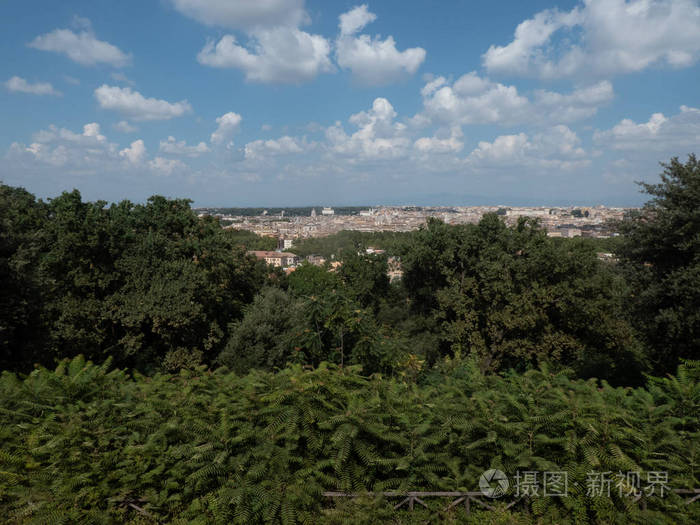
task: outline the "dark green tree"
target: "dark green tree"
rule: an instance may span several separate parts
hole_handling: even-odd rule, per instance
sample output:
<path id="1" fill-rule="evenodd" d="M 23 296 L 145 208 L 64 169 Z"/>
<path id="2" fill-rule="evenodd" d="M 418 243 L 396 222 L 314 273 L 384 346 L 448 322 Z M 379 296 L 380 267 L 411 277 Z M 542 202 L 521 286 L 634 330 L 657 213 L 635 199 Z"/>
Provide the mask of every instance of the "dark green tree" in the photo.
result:
<path id="1" fill-rule="evenodd" d="M 27 370 L 34 362 L 41 361 L 41 355 L 46 336 L 46 326 L 44 316 L 44 284 L 38 267 L 41 252 L 46 242 L 43 228 L 47 220 L 45 203 L 36 200 L 34 196 L 22 188 L 15 188 L 0 184 L 0 369 L 14 369 Z"/>
<path id="2" fill-rule="evenodd" d="M 299 362 L 315 366 L 325 360 L 341 365 L 357 364 L 362 365 L 365 372 L 370 373 L 389 369 L 391 365 L 391 356 L 383 354 L 378 328 L 370 310 L 362 308 L 360 304 L 340 290 L 335 290 L 324 294 L 310 297 L 303 304 L 302 322 L 293 332 L 293 347 L 297 353 Z"/>
<path id="3" fill-rule="evenodd" d="M 0 198 L 2 222 L 0 266 L 5 267 L 0 273 L 8 293 L 3 295 L 1 328 L 3 366 L 14 367 L 12 361 L 51 363 L 54 359 L 81 353 L 99 361 L 111 356 L 117 364 L 146 369 L 156 367 L 169 355 L 170 368 L 179 363 L 211 362 L 226 343 L 228 324 L 241 316 L 243 306 L 249 303 L 267 277 L 265 266 L 246 256 L 244 250 L 223 232 L 217 220 L 207 217 L 201 219 L 191 210 L 189 201 L 153 197 L 143 206 L 126 201 L 110 205 L 104 202 L 83 202 L 79 191 L 67 192 L 45 204 L 24 191 L 3 186 Z"/>
<path id="4" fill-rule="evenodd" d="M 225 236 L 230 239 L 235 243 L 247 250 L 266 250 L 271 251 L 277 249 L 277 238 L 266 236 L 261 236 L 251 231 L 245 230 L 241 230 L 230 228 L 225 228 Z"/>
<path id="5" fill-rule="evenodd" d="M 246 373 L 253 369 L 271 370 L 283 367 L 288 362 L 297 360 L 292 339 L 295 332 L 304 323 L 303 314 L 304 306 L 302 300 L 294 298 L 279 288 L 268 288 L 261 291 L 245 309 L 245 316 L 230 327 L 231 336 L 217 360 L 218 364 L 224 365 L 238 373 Z"/>
<path id="6" fill-rule="evenodd" d="M 447 270 L 455 264 L 454 256 L 459 240 L 458 236 L 461 229 L 448 226 L 436 218 L 429 218 L 426 225 L 422 227 L 407 241 L 402 250 L 403 283 L 408 291 L 412 310 L 423 315 L 429 314 L 437 305 L 436 291 L 447 285 Z"/>
<path id="7" fill-rule="evenodd" d="M 649 346 L 655 372 L 660 374 L 674 370 L 681 358 L 699 359 L 700 355 L 700 164 L 694 154 L 689 156 L 685 164 L 674 157 L 668 164 L 662 164 L 661 182 L 656 184 L 640 183 L 644 192 L 652 197 L 640 211 L 631 214 L 617 226 L 625 239 L 617 252 L 633 288 L 630 304 L 631 319 L 643 334 Z"/>
<path id="8" fill-rule="evenodd" d="M 590 245 L 583 242 L 557 243 L 547 237 L 536 221 L 522 218 L 514 227 L 507 227 L 496 214 L 486 214 L 479 224 L 454 227 L 432 222 L 419 234 L 407 255 L 407 288 L 412 299 L 430 311 L 438 323 L 441 353 L 476 355 L 484 371 L 512 368 L 522 370 L 546 361 L 573 367 L 584 375 L 601 377 L 623 383 L 639 382 L 645 365 L 640 346 L 622 313 L 621 299 L 624 295 L 624 282 L 609 268 L 602 265 Z"/>
<path id="9" fill-rule="evenodd" d="M 288 280 L 289 290 L 297 296 L 302 297 L 307 297 L 327 293 L 337 289 L 343 285 L 339 275 L 335 272 L 331 272 L 327 266 L 317 266 L 304 262 L 299 266 L 289 275 Z"/>
<path id="10" fill-rule="evenodd" d="M 382 255 L 368 254 L 358 254 L 354 252 L 346 252 L 342 259 L 342 264 L 338 270 L 339 275 L 345 285 L 348 294 L 364 307 L 371 307 L 376 310 L 381 300 L 387 296 L 389 289 L 388 267 L 386 257 Z"/>

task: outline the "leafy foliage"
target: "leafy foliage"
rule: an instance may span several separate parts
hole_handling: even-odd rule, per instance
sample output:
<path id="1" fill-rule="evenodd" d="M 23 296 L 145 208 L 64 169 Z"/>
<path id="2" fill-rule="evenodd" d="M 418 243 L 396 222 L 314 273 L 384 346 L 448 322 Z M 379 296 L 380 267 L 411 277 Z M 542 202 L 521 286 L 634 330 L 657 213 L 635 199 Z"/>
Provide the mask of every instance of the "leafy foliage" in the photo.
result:
<path id="1" fill-rule="evenodd" d="M 44 243 L 45 232 L 41 231 L 45 220 L 45 210 L 27 190 L 0 185 L 0 369 L 11 368 L 23 368 L 37 358 L 40 346 L 46 336 L 46 326 L 43 319 L 41 298 L 43 283 L 37 268 L 41 248 Z"/>
<path id="2" fill-rule="evenodd" d="M 650 349 L 650 357 L 659 373 L 672 371 L 681 358 L 698 358 L 700 345 L 700 162 L 691 154 L 685 164 L 674 158 L 667 164 L 662 164 L 664 170 L 659 184 L 642 184 L 644 191 L 653 197 L 641 211 L 632 214 L 618 226 L 623 236 L 623 242 L 618 252 L 634 292 L 629 301 L 631 319 L 644 335 Z"/>
<path id="3" fill-rule="evenodd" d="M 61 363 L 54 372 L 39 368 L 23 379 L 6 372 L 0 379 L 0 510 L 6 519 L 22 524 L 59 518 L 66 522 L 308 523 L 369 522 L 378 516 L 403 521 L 425 515 L 400 514 L 380 501 L 363 505 L 333 502 L 320 496 L 324 490 L 352 491 L 417 490 L 476 490 L 480 473 L 489 468 L 500 468 L 513 477 L 516 470 L 555 470 L 568 472 L 571 490 L 568 498 L 532 498 L 524 504 L 528 513 L 545 523 L 695 523 L 700 517 L 698 506 L 686 506 L 678 496 L 647 498 L 647 510 L 614 492 L 611 498 L 589 497 L 583 489 L 588 471 L 669 471 L 669 484 L 676 488 L 698 487 L 698 459 L 700 455 L 700 368 L 696 362 L 680 368 L 678 376 L 654 380 L 648 390 L 612 387 L 549 372 L 546 368 L 508 377 L 484 376 L 472 360 L 447 360 L 428 377 L 424 386 L 360 375 L 358 369 L 322 364 L 311 372 L 296 365 L 274 374 L 257 372 L 242 376 L 200 369 L 147 377 L 92 364 L 79 357 Z M 505 520 L 512 510 L 480 515 L 482 522 Z M 461 509 L 447 513 L 434 509 L 444 519 L 465 519 Z"/>
<path id="4" fill-rule="evenodd" d="M 351 297 L 364 307 L 372 307 L 376 309 L 389 291 L 388 267 L 386 257 L 372 254 L 360 254 L 349 252 L 343 255 L 342 264 L 338 270 L 340 277 L 344 283 Z"/>
<path id="5" fill-rule="evenodd" d="M 325 237 L 316 237 L 298 240 L 290 250 L 302 257 L 310 255 L 320 255 L 328 259 L 335 257 L 341 257 L 348 253 L 356 253 L 370 247 L 384 249 L 391 255 L 397 255 L 405 239 L 410 237 L 413 233 L 394 232 L 388 231 L 374 232 L 344 231 Z"/>
<path id="6" fill-rule="evenodd" d="M 521 370 L 546 361 L 574 367 L 581 375 L 601 377 L 624 384 L 639 382 L 645 367 L 644 355 L 633 331 L 622 315 L 624 283 L 614 270 L 597 260 L 595 252 L 585 243 L 554 243 L 534 221 L 522 219 L 511 229 L 496 215 L 488 214 L 476 225 L 451 227 L 432 219 L 406 249 L 404 260 L 404 280 L 415 311 L 425 316 L 432 315 L 439 324 L 442 342 L 442 352 L 478 355 L 483 371 L 513 368 Z"/>
<path id="7" fill-rule="evenodd" d="M 337 273 L 329 271 L 329 268 L 324 266 L 317 266 L 307 263 L 303 263 L 289 275 L 288 282 L 290 291 L 297 296 L 302 297 L 306 297 L 328 293 L 338 289 L 343 285 Z"/>
<path id="8" fill-rule="evenodd" d="M 225 236 L 231 241 L 247 250 L 264 250 L 269 251 L 277 249 L 277 238 L 265 236 L 260 236 L 248 230 L 225 229 Z"/>
<path id="9" fill-rule="evenodd" d="M 189 201 L 153 197 L 143 206 L 126 201 L 108 206 L 105 202 L 83 202 L 78 191 L 66 193 L 48 203 L 36 202 L 25 192 L 2 186 L 3 252 L 0 256 L 1 276 L 10 293 L 2 299 L 2 364 L 11 368 L 27 368 L 32 362 L 51 363 L 56 358 L 82 353 L 99 361 L 111 356 L 116 363 L 146 369 L 157 367 L 169 352 L 178 351 L 201 355 L 204 362 L 212 362 L 225 343 L 228 324 L 240 316 L 244 305 L 250 302 L 267 277 L 264 266 L 249 258 L 221 228 L 216 220 L 209 218 L 199 219 L 190 208 Z M 41 338 L 31 336 L 30 321 L 35 334 L 44 334 Z M 21 356 L 9 355 L 10 349 Z"/>
<path id="10" fill-rule="evenodd" d="M 267 288 L 256 296 L 251 304 L 246 307 L 244 317 L 230 328 L 231 336 L 226 346 L 219 356 L 218 362 L 237 372 L 243 374 L 252 369 L 271 370 L 284 367 L 288 361 L 293 360 L 293 334 L 303 322 L 303 304 L 279 288 Z"/>

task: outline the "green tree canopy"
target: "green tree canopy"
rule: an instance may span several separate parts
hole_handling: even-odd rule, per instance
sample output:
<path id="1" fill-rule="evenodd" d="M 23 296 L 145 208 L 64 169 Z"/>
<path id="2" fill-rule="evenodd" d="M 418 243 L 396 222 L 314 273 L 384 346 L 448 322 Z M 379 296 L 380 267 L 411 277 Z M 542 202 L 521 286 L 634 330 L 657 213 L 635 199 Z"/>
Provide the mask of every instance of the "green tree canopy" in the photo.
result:
<path id="1" fill-rule="evenodd" d="M 293 339 L 303 322 L 304 305 L 302 300 L 294 298 L 279 288 L 268 288 L 261 291 L 245 309 L 245 316 L 230 327 L 231 336 L 218 359 L 218 364 L 224 365 L 236 372 L 243 374 L 253 369 L 271 370 L 284 367 L 288 362 L 295 360 Z"/>
<path id="2" fill-rule="evenodd" d="M 46 327 L 43 311 L 44 283 L 38 268 L 42 248 L 45 244 L 45 226 L 47 219 L 47 212 L 45 203 L 36 200 L 34 196 L 22 188 L 15 188 L 0 184 L 0 369 L 25 369 L 40 358 L 41 347 L 46 337 Z"/>
<path id="3" fill-rule="evenodd" d="M 602 266 L 588 243 L 554 243 L 536 221 L 522 217 L 514 227 L 507 227 L 496 214 L 486 214 L 478 225 L 451 227 L 434 220 L 429 222 L 406 251 L 404 259 L 404 281 L 418 311 L 431 312 L 439 322 L 443 353 L 475 354 L 484 370 L 516 369 L 523 370 L 542 361 L 551 361 L 573 367 L 586 376 L 604 377 L 616 382 L 639 381 L 645 366 L 641 348 L 630 326 L 622 320 L 621 312 L 624 283 L 612 269 Z"/>
<path id="4" fill-rule="evenodd" d="M 78 191 L 67 192 L 47 203 L 35 202 L 33 196 L 22 190 L 2 186 L 0 194 L 0 218 L 2 225 L 0 263 L 4 268 L 0 274 L 9 292 L 2 298 L 2 361 L 18 361 L 10 353 L 22 355 L 22 366 L 26 368 L 30 360 L 50 364 L 54 358 L 82 354 L 101 360 L 112 356 L 116 363 L 144 369 L 158 366 L 170 352 L 199 355 L 204 362 L 212 362 L 227 340 L 227 325 L 242 315 L 242 307 L 251 301 L 268 276 L 266 266 L 245 255 L 245 251 L 222 230 L 217 220 L 209 217 L 199 218 L 190 208 L 190 201 L 153 196 L 146 204 L 93 202 L 84 202 Z M 45 329 L 43 338 L 28 337 Z"/>
<path id="5" fill-rule="evenodd" d="M 382 255 L 368 254 L 358 254 L 354 252 L 348 252 L 343 255 L 342 264 L 339 268 L 338 272 L 349 294 L 364 307 L 377 307 L 381 300 L 386 297 L 389 289 L 388 267 L 386 257 Z"/>
<path id="6" fill-rule="evenodd" d="M 634 291 L 630 303 L 631 318 L 646 338 L 656 370 L 660 373 L 674 370 L 680 358 L 700 358 L 700 164 L 694 154 L 684 164 L 675 157 L 667 164 L 662 164 L 661 182 L 657 184 L 640 183 L 644 192 L 653 198 L 639 211 L 631 214 L 618 225 L 624 241 L 617 251 Z"/>
<path id="7" fill-rule="evenodd" d="M 331 272 L 327 266 L 317 266 L 303 261 L 289 276 L 288 281 L 289 290 L 297 296 L 304 297 L 323 294 L 334 290 L 344 285 L 336 272 Z"/>

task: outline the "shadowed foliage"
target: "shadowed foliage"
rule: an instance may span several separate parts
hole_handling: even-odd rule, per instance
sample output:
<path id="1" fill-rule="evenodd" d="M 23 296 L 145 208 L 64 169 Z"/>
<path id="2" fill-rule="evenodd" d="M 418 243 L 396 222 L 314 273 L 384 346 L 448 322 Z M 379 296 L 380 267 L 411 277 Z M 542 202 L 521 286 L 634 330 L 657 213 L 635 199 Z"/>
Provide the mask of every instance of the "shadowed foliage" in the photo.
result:
<path id="1" fill-rule="evenodd" d="M 654 380 L 647 389 L 614 388 L 610 385 L 571 379 L 567 373 L 552 373 L 546 368 L 504 377 L 483 375 L 473 360 L 449 360 L 433 371 L 422 386 L 394 380 L 363 377 L 357 369 L 324 364 L 309 372 L 296 365 L 276 373 L 255 372 L 245 376 L 199 369 L 149 377 L 91 364 L 80 357 L 61 363 L 55 372 L 39 368 L 24 379 L 6 372 L 0 379 L 0 512 L 9 522 L 173 523 L 369 523 L 379 517 L 405 523 L 423 523 L 427 514 L 392 511 L 387 502 L 334 503 L 320 495 L 325 490 L 353 492 L 397 490 L 477 490 L 480 473 L 489 468 L 502 469 L 512 480 L 517 471 L 567 471 L 570 489 L 566 498 L 531 498 L 512 511 L 501 511 L 472 515 L 472 523 L 511 523 L 525 511 L 535 523 L 698 523 L 700 505 L 685 505 L 679 496 L 647 497 L 647 511 L 613 488 L 610 498 L 586 495 L 587 473 L 640 471 L 644 487 L 648 472 L 667 471 L 670 488 L 697 488 L 700 453 L 700 376 L 697 362 L 681 367 L 676 376 Z M 445 513 L 432 501 L 432 516 L 442 521 L 464 522 L 463 508 Z"/>

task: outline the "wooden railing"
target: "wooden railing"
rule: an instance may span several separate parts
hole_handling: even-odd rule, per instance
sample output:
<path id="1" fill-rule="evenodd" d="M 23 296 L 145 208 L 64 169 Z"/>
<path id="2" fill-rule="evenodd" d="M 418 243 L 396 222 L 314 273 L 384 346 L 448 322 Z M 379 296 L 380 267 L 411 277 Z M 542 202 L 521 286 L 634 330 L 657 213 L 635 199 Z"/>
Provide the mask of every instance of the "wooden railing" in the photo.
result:
<path id="1" fill-rule="evenodd" d="M 397 509 L 407 504 L 409 509 L 413 510 L 416 503 L 428 508 L 422 498 L 438 497 L 443 498 L 451 498 L 455 499 L 443 510 L 447 511 L 464 502 L 467 513 L 470 512 L 472 502 L 490 510 L 494 510 L 494 507 L 479 499 L 485 497 L 483 493 L 479 491 L 472 492 L 450 491 L 443 491 L 429 492 L 419 491 L 399 492 L 389 491 L 387 492 L 371 493 L 373 492 L 363 493 L 323 492 L 323 496 L 334 498 L 368 496 L 382 496 L 390 498 L 395 497 L 402 497 L 403 499 L 393 507 Z M 507 505 L 509 509 L 520 500 L 519 499 Z"/>
<path id="2" fill-rule="evenodd" d="M 443 512 L 456 508 L 459 504 L 464 504 L 467 515 L 471 512 L 472 502 L 488 510 L 495 510 L 495 508 L 484 501 L 485 495 L 480 491 L 436 491 L 432 492 L 416 491 L 400 492 L 396 491 L 356 493 L 334 492 L 323 492 L 323 496 L 331 498 L 352 498 L 364 496 L 374 497 L 379 496 L 390 498 L 402 498 L 400 502 L 394 505 L 394 509 L 398 509 L 406 505 L 411 512 L 416 504 L 429 508 L 422 498 L 434 497 L 454 499 L 443 510 Z M 694 489 L 674 489 L 670 491 L 680 495 L 689 495 L 690 497 L 684 501 L 688 505 L 700 499 L 700 488 Z M 505 508 L 509 509 L 524 499 L 526 496 L 521 496 L 507 504 Z M 646 498 L 636 497 L 635 502 L 641 501 L 642 508 L 646 510 Z"/>

